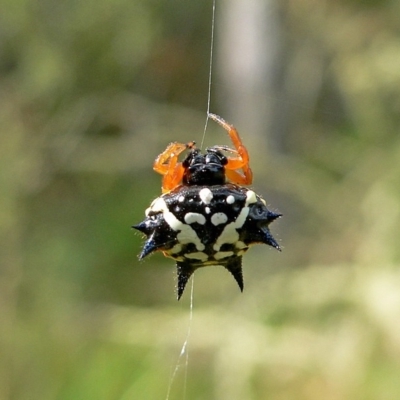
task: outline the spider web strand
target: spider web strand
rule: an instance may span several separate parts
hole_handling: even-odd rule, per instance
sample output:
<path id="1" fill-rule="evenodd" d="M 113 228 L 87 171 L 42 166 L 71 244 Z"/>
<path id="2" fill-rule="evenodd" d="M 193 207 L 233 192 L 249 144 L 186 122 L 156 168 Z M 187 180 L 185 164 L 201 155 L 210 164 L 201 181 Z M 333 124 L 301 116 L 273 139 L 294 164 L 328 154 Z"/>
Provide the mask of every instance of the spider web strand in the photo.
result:
<path id="1" fill-rule="evenodd" d="M 189 360 L 189 355 L 188 346 L 189 340 L 191 333 L 191 329 L 193 318 L 194 281 L 194 276 L 192 276 L 191 281 L 190 307 L 188 330 L 186 336 L 176 363 L 175 368 L 170 378 L 166 399 L 164 400 L 169 400 L 173 384 L 175 380 L 177 374 L 181 366 L 180 362 L 183 356 L 186 355 L 185 360 L 184 386 L 183 391 L 183 395 L 184 393 L 183 399 L 186 399 L 187 381 L 188 370 Z"/>
<path id="2" fill-rule="evenodd" d="M 213 59 L 214 41 L 215 19 L 216 0 L 213 0 L 212 16 L 211 31 L 210 55 L 209 69 L 208 86 L 207 111 L 206 120 L 204 128 L 204 130 L 201 142 L 200 149 L 202 149 L 204 142 L 207 128 L 209 119 L 210 107 L 211 97 L 212 75 Z"/>

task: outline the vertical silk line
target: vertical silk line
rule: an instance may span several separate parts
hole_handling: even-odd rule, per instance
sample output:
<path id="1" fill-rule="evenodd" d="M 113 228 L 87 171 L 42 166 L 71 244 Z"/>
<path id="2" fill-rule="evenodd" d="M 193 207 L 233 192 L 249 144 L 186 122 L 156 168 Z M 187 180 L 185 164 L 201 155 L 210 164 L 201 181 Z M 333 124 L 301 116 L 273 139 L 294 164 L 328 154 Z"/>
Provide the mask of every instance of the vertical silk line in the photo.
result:
<path id="1" fill-rule="evenodd" d="M 172 387 L 176 377 L 178 371 L 180 367 L 180 361 L 183 356 L 186 355 L 185 362 L 184 388 L 184 394 L 183 399 L 187 398 L 186 397 L 187 381 L 187 376 L 189 360 L 188 344 L 190 336 L 193 317 L 193 310 L 194 288 L 194 277 L 192 274 L 191 281 L 190 309 L 189 320 L 188 328 L 185 340 L 183 344 L 175 366 L 175 368 L 170 378 L 169 385 L 167 393 L 166 400 L 169 400 Z"/>
<path id="2" fill-rule="evenodd" d="M 184 345 L 186 354 L 185 362 L 185 366 L 184 387 L 184 393 L 183 399 L 186 399 L 187 385 L 188 368 L 189 364 L 189 350 L 187 346 L 191 331 L 192 322 L 193 318 L 193 310 L 194 288 L 194 276 L 192 276 L 191 286 L 190 305 L 189 323 L 187 335 L 186 340 Z M 182 351 L 181 354 L 183 355 Z"/>
<path id="3" fill-rule="evenodd" d="M 215 16 L 216 0 L 213 0 L 212 16 L 211 33 L 210 58 L 209 56 L 210 63 L 209 61 L 209 70 L 208 87 L 207 110 L 206 120 L 203 134 L 200 146 L 200 149 L 202 149 L 204 142 L 207 128 L 208 124 L 210 109 L 211 94 L 212 76 L 213 58 L 214 40 L 215 18 Z"/>
<path id="4" fill-rule="evenodd" d="M 180 367 L 180 360 L 185 354 L 185 368 L 184 383 L 183 398 L 186 399 L 188 369 L 189 363 L 189 357 L 188 344 L 190 336 L 193 317 L 194 289 L 194 277 L 192 274 L 191 281 L 190 308 L 188 329 L 185 340 L 183 344 L 174 370 L 170 378 L 166 399 L 169 400 L 172 387 L 178 371 Z M 209 119 L 211 96 L 212 75 L 213 59 L 214 39 L 215 17 L 216 0 L 213 0 L 212 9 L 211 37 L 210 50 L 209 72 L 208 83 L 207 110 L 206 121 L 200 147 L 202 149 L 204 142 Z"/>

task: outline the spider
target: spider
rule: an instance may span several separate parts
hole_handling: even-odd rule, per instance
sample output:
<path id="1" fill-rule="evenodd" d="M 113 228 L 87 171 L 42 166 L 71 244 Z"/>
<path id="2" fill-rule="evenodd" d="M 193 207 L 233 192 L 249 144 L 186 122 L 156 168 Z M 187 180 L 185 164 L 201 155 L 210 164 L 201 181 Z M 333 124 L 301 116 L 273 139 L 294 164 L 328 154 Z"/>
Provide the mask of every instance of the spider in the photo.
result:
<path id="1" fill-rule="evenodd" d="M 146 241 L 139 256 L 139 260 L 156 251 L 161 251 L 166 256 L 175 260 L 177 269 L 177 296 L 179 301 L 189 279 L 196 269 L 207 266 L 220 265 L 226 268 L 233 276 L 242 292 L 243 290 L 242 256 L 252 244 L 265 243 L 279 250 L 279 246 L 269 231 L 268 225 L 282 215 L 268 210 L 265 200 L 254 192 L 243 186 L 252 184 L 253 176 L 249 163 L 249 154 L 242 142 L 237 130 L 218 115 L 209 114 L 210 118 L 220 124 L 227 132 L 234 146 L 234 149 L 224 145 L 217 145 L 206 149 L 204 154 L 196 146 L 194 141 L 184 144 L 176 142 L 170 144 L 156 159 L 153 166 L 154 170 L 163 175 L 162 186 L 162 195 L 154 200 L 146 211 L 144 221 L 132 227 L 146 235 Z M 183 161 L 179 161 L 179 156 L 187 150 L 187 154 Z"/>
<path id="2" fill-rule="evenodd" d="M 176 142 L 170 144 L 163 153 L 160 154 L 154 162 L 153 169 L 157 172 L 163 175 L 162 190 L 164 194 L 171 191 L 181 183 L 185 185 L 209 185 L 224 184 L 227 177 L 232 183 L 242 185 L 249 185 L 252 183 L 253 175 L 249 165 L 249 157 L 247 149 L 244 146 L 236 129 L 219 116 L 214 114 L 209 114 L 210 118 L 219 123 L 222 127 L 226 129 L 236 149 L 232 149 L 226 146 L 215 146 L 206 149 L 206 154 L 202 155 L 199 149 L 195 148 L 195 142 L 184 144 Z M 178 158 L 181 153 L 188 149 L 192 150 L 183 162 L 178 162 Z M 234 157 L 227 158 L 221 151 L 232 153 Z M 242 169 L 243 173 L 238 172 L 237 169 Z"/>

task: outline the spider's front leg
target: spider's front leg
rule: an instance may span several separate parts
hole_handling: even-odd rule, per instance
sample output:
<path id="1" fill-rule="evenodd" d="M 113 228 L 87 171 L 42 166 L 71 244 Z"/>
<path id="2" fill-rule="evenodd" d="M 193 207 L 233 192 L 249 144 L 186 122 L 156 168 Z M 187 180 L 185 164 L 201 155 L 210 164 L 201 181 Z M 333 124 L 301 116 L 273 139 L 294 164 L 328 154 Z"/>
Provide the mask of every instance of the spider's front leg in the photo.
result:
<path id="1" fill-rule="evenodd" d="M 238 155 L 234 157 L 228 157 L 228 161 L 225 166 L 226 172 L 227 177 L 233 182 L 239 184 L 249 185 L 252 183 L 253 175 L 252 171 L 249 165 L 249 155 L 247 150 L 243 144 L 240 137 L 238 132 L 234 126 L 229 124 L 221 117 L 215 114 L 209 113 L 209 117 L 222 126 L 228 133 L 236 150 L 226 149 Z M 243 174 L 237 171 L 237 170 L 242 168 Z"/>
<path id="2" fill-rule="evenodd" d="M 169 144 L 165 150 L 157 157 L 153 165 L 154 170 L 162 175 L 164 175 L 162 183 L 162 188 L 163 194 L 173 189 L 178 186 L 181 181 L 184 174 L 184 169 L 181 162 L 178 162 L 178 158 L 181 153 L 186 150 L 194 147 L 195 143 L 191 142 L 187 144 L 177 143 L 179 142 L 174 142 Z"/>

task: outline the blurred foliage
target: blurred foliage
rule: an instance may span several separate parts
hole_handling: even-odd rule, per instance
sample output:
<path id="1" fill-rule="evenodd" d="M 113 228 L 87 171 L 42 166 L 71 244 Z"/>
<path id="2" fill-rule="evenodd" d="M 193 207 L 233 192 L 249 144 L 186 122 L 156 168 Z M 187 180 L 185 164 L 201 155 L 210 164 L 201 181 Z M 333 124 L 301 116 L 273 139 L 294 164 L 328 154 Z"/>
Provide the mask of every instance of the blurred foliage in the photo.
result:
<path id="1" fill-rule="evenodd" d="M 151 171 L 152 161 L 170 140 L 185 142 L 201 137 L 206 109 L 211 15 L 211 2 L 136 0 L 62 1 L 2 0 L 0 18 L 0 231 L 1 243 L 0 298 L 0 400 L 164 399 L 189 325 L 189 289 L 180 303 L 175 301 L 173 263 L 159 255 L 140 263 L 136 259 L 143 239 L 128 228 L 142 219 L 147 204 L 160 193 L 160 177 Z M 285 217 L 272 228 L 285 249 L 280 255 L 259 245 L 245 257 L 246 292 L 240 294 L 230 276 L 221 268 L 204 269 L 195 274 L 194 305 L 187 369 L 182 358 L 169 398 L 204 399 L 232 400 L 269 399 L 386 400 L 400 398 L 400 245 L 400 132 L 400 3 L 396 1 L 343 1 L 288 0 L 274 4 L 281 31 L 277 92 L 264 94 L 272 99 L 279 143 L 274 152 L 264 148 L 254 155 L 255 187 Z M 207 137 L 224 138 L 222 130 L 210 124 Z M 224 106 L 213 104 L 212 112 Z M 223 12 L 227 2 L 216 11 Z"/>

